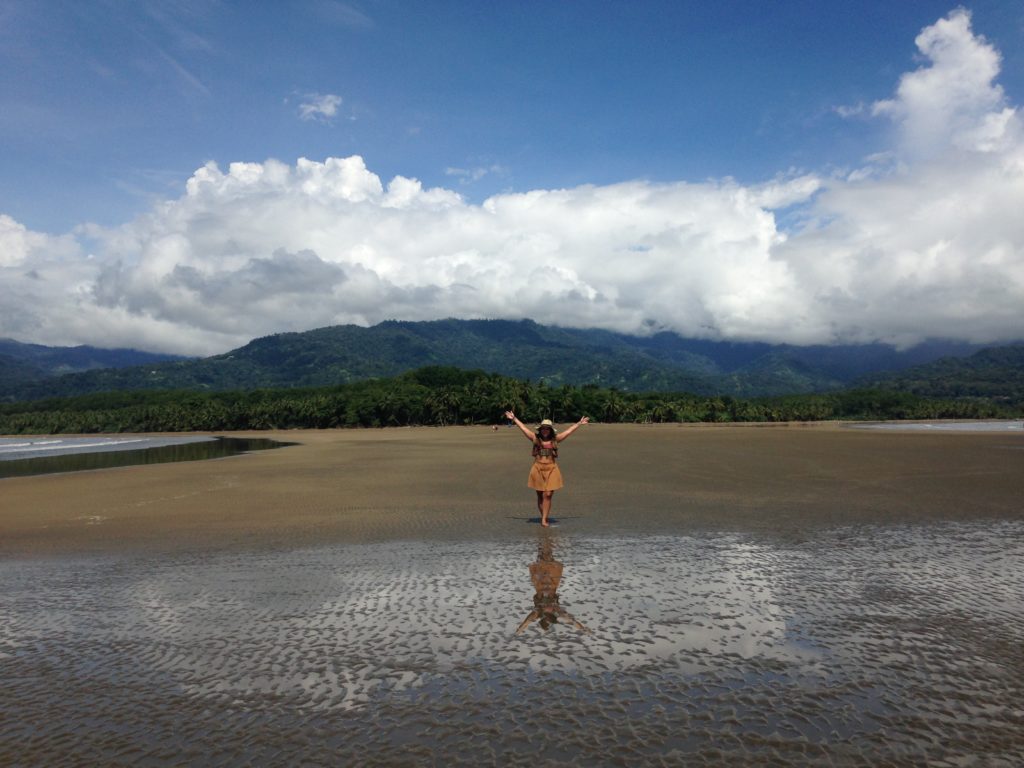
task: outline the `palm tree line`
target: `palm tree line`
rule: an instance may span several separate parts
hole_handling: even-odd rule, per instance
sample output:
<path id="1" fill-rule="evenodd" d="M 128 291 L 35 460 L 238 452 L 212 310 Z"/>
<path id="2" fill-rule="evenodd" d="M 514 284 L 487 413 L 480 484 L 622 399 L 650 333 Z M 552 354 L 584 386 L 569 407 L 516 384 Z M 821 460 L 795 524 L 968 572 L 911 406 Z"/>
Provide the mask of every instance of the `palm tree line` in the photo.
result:
<path id="1" fill-rule="evenodd" d="M 584 413 L 596 421 L 610 423 L 763 422 L 880 419 L 993 418 L 1014 416 L 1004 408 L 983 400 L 932 400 L 901 392 L 865 390 L 751 399 L 666 392 L 634 393 L 589 384 L 552 386 L 479 371 L 433 366 L 394 377 L 325 388 L 260 390 L 240 392 L 154 391 L 113 392 L 0 406 L 0 434 L 253 430 L 309 428 L 487 425 L 504 423 L 504 412 L 511 409 L 530 422 L 549 418 L 559 423 L 574 420 Z"/>

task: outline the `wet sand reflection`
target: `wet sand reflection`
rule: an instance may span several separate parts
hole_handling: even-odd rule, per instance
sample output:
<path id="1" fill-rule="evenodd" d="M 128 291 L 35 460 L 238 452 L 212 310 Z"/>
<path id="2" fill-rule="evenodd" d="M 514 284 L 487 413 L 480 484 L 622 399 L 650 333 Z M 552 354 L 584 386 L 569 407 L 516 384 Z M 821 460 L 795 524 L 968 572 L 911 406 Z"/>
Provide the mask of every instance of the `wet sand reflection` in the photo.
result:
<path id="1" fill-rule="evenodd" d="M 991 523 L 835 528 L 792 541 L 737 534 L 608 537 L 532 532 L 505 542 L 390 542 L 262 552 L 0 560 L 0 765 L 494 764 L 931 765 L 1016 766 L 1024 749 L 1024 595 L 1024 520 Z M 540 629 L 543 612 L 518 635 L 513 632 L 530 590 L 567 631 Z"/>
<path id="2" fill-rule="evenodd" d="M 590 631 L 561 606 L 558 590 L 563 575 L 564 564 L 554 559 L 555 536 L 545 531 L 539 540 L 537 560 L 529 565 L 530 579 L 535 591 L 533 600 L 534 608 L 520 624 L 515 633 L 520 635 L 532 622 L 537 622 L 545 632 L 555 623 L 568 624 L 584 632 Z"/>

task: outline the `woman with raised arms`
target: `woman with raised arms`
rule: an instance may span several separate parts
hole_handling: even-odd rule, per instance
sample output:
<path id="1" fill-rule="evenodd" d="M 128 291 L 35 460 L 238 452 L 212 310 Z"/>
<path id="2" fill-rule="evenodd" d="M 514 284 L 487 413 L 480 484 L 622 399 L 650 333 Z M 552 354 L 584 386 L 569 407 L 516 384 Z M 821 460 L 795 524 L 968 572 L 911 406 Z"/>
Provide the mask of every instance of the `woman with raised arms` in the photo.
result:
<path id="1" fill-rule="evenodd" d="M 528 486 L 537 492 L 537 503 L 541 526 L 548 527 L 554 491 L 563 487 L 564 483 L 557 461 L 559 443 L 565 439 L 582 425 L 588 423 L 588 417 L 584 417 L 560 433 L 556 431 L 551 419 L 544 419 L 534 433 L 510 410 L 505 413 L 506 418 L 512 420 L 533 445 L 532 453 L 534 461 L 528 480 Z"/>

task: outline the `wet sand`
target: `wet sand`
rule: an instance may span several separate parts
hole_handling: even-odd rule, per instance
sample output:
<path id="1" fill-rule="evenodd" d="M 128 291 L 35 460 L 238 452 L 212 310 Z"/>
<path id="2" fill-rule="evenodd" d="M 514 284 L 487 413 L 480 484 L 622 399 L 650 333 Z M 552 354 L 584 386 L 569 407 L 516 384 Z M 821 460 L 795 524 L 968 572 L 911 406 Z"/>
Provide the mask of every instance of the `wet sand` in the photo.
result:
<path id="1" fill-rule="evenodd" d="M 845 765 L 1016 766 L 1024 749 L 1024 589 L 1024 513 L 1021 499 L 1024 441 L 1021 435 L 866 431 L 831 426 L 703 427 L 590 425 L 564 444 L 560 459 L 568 486 L 555 495 L 555 527 L 541 530 L 526 482 L 530 445 L 514 431 L 468 428 L 259 434 L 302 444 L 247 456 L 0 481 L 0 764 L 49 765 Z M 538 603 L 536 567 L 541 562 L 560 579 L 554 601 L 571 621 L 516 630 Z"/>
<path id="2" fill-rule="evenodd" d="M 532 492 L 524 486 L 530 462 L 528 442 L 511 430 L 476 427 L 246 433 L 301 445 L 215 461 L 176 463 L 0 481 L 0 556 L 143 550 L 202 550 L 243 547 L 290 547 L 399 538 L 503 538 L 514 523 L 536 515 Z M 1019 517 L 1024 506 L 1024 435 L 877 432 L 824 424 L 781 426 L 645 426 L 593 424 L 568 440 L 559 459 L 568 485 L 555 495 L 554 518 L 571 518 L 580 533 L 687 532 L 706 529 L 796 535 L 808 528 L 837 525 Z"/>

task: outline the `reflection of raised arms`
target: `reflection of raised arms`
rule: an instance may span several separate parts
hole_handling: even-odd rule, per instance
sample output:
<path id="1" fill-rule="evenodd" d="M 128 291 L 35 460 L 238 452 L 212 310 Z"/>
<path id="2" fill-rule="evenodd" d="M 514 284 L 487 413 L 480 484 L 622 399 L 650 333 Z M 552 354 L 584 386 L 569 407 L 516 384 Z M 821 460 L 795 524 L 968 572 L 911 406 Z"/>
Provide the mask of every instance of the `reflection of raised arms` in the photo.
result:
<path id="1" fill-rule="evenodd" d="M 519 634 L 527 628 L 532 622 L 536 621 L 539 617 L 539 612 L 535 610 L 528 615 L 518 627 L 515 634 Z"/>
<path id="2" fill-rule="evenodd" d="M 551 624 L 561 620 L 564 623 L 570 623 L 577 629 L 586 633 L 590 633 L 589 629 L 570 614 L 559 606 L 555 606 L 554 610 L 550 611 L 535 609 L 529 614 L 519 626 L 516 631 L 517 635 L 524 631 L 530 624 L 539 619 L 542 627 L 547 630 Z"/>

